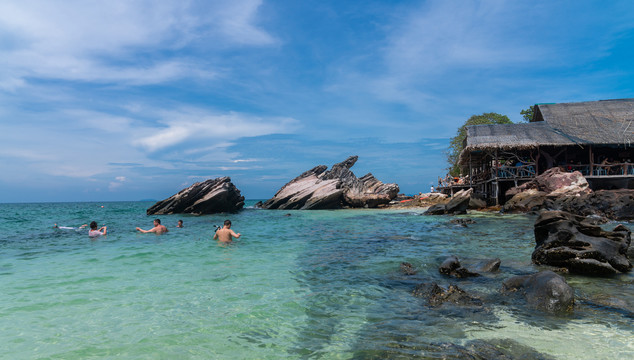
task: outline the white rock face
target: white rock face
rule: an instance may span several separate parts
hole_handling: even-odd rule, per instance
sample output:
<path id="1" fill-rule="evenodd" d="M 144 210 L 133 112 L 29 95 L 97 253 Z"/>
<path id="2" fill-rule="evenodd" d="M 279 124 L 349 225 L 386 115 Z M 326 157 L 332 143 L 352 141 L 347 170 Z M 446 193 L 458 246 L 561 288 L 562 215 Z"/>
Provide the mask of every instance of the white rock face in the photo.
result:
<path id="1" fill-rule="evenodd" d="M 365 207 L 376 207 L 383 204 L 387 204 L 398 194 L 399 188 L 397 184 L 385 184 L 375 178 L 372 174 L 368 174 L 359 179 L 349 170 L 358 160 L 358 156 L 353 156 L 340 163 L 336 164 L 328 171 L 324 164 L 305 172 L 281 188 L 274 196 L 261 206 L 266 209 L 334 209 L 346 207 L 360 208 Z"/>

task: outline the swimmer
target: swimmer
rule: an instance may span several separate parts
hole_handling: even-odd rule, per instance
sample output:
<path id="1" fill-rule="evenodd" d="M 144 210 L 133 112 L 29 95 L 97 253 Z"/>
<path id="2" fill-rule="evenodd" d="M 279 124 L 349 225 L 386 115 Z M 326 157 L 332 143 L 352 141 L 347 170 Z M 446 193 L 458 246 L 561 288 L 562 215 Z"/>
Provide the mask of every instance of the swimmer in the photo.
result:
<path id="1" fill-rule="evenodd" d="M 84 224 L 78 227 L 59 226 L 58 226 L 56 222 L 53 228 L 57 229 L 66 230 L 79 230 L 84 229 L 82 228 L 89 226 L 86 224 Z"/>
<path id="2" fill-rule="evenodd" d="M 101 236 L 105 236 L 107 233 L 107 228 L 106 226 L 102 226 L 102 227 L 98 229 L 97 226 L 98 226 L 96 221 L 92 221 L 90 224 L 90 228 L 89 233 L 88 232 L 89 237 L 93 239 Z"/>
<path id="3" fill-rule="evenodd" d="M 160 219 L 155 219 L 153 223 L 154 225 L 153 229 L 148 230 L 144 230 L 136 226 L 136 230 L 141 232 L 144 233 L 154 233 L 158 235 L 168 232 L 168 230 L 165 226 L 161 225 Z"/>
<path id="4" fill-rule="evenodd" d="M 240 233 L 236 233 L 232 230 L 231 229 L 231 222 L 230 220 L 226 220 L 225 219 L 223 228 L 219 228 L 217 229 L 213 238 L 215 240 L 219 240 L 219 241 L 224 243 L 228 243 L 232 242 L 232 237 L 239 238 L 240 238 L 241 234 Z"/>
<path id="5" fill-rule="evenodd" d="M 183 222 L 182 220 L 178 220 L 177 226 L 175 227 L 179 228 L 183 228 Z"/>

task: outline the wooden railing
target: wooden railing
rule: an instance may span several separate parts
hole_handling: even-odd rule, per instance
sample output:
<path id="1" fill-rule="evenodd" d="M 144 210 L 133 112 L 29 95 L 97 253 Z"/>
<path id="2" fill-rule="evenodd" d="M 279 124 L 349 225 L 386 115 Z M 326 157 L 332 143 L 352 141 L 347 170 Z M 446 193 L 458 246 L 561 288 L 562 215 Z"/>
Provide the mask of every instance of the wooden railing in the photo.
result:
<path id="1" fill-rule="evenodd" d="M 595 164 L 593 167 L 592 175 L 597 176 L 605 176 L 634 175 L 634 164 L 630 163 L 614 163 L 612 164 Z M 589 175 L 589 171 L 586 173 L 581 173 L 585 175 Z"/>
<path id="2" fill-rule="evenodd" d="M 509 179 L 518 178 L 531 178 L 536 176 L 536 173 L 534 165 L 528 164 L 527 165 L 515 166 L 502 166 L 495 168 L 491 169 L 493 178 Z"/>

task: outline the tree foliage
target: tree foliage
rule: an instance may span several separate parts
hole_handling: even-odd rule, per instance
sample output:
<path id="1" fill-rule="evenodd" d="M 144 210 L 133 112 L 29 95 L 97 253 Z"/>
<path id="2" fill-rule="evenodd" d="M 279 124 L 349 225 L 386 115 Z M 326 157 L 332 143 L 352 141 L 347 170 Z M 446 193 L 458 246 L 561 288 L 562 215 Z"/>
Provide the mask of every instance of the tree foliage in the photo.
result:
<path id="1" fill-rule="evenodd" d="M 449 165 L 449 174 L 453 176 L 458 176 L 460 173 L 460 169 L 458 163 L 460 153 L 463 149 L 463 144 L 466 137 L 466 127 L 472 125 L 495 124 L 512 124 L 512 122 L 507 116 L 496 113 L 485 113 L 481 115 L 473 115 L 459 128 L 458 128 L 456 136 L 450 139 L 450 145 L 447 154 L 447 158 Z"/>
<path id="2" fill-rule="evenodd" d="M 533 117 L 534 113 L 534 106 L 530 106 L 528 109 L 524 109 L 519 113 L 523 116 L 523 120 L 526 122 L 530 122 Z"/>

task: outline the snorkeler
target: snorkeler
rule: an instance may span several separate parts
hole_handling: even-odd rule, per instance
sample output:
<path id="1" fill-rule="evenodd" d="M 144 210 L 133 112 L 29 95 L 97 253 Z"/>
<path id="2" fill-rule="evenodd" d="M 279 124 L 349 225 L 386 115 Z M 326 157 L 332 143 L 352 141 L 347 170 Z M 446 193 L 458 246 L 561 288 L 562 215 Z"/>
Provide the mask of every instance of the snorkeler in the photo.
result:
<path id="1" fill-rule="evenodd" d="M 59 226 L 58 226 L 56 222 L 53 227 L 53 228 L 57 229 L 66 230 L 79 230 L 84 229 L 82 228 L 89 226 L 86 224 L 84 224 L 78 227 Z"/>

